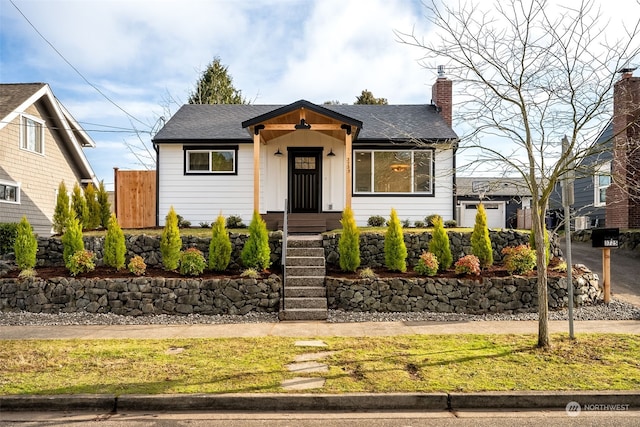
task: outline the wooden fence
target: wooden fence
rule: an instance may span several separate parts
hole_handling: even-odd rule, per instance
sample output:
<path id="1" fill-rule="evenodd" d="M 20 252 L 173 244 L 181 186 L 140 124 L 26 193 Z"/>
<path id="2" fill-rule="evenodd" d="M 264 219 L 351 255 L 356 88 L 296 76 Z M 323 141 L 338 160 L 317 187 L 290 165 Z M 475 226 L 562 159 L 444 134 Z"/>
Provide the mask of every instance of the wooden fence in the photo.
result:
<path id="1" fill-rule="evenodd" d="M 154 227 L 156 224 L 156 171 L 122 171 L 114 167 L 115 189 L 115 210 L 119 223 L 122 228 L 141 228 Z"/>

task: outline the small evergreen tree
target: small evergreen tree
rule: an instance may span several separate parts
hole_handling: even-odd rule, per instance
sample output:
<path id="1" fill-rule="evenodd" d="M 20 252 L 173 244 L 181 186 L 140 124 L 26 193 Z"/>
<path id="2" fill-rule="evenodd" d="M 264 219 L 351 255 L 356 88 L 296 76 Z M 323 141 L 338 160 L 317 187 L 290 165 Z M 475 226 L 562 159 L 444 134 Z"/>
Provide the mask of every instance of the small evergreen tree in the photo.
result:
<path id="1" fill-rule="evenodd" d="M 178 226 L 178 217 L 172 205 L 166 217 L 165 226 L 161 236 L 160 247 L 162 258 L 163 267 L 167 270 L 176 270 L 178 267 L 180 256 L 180 252 L 182 248 L 182 241 Z"/>
<path id="2" fill-rule="evenodd" d="M 401 223 L 398 218 L 396 210 L 392 208 L 389 222 L 385 236 L 384 242 L 385 264 L 388 269 L 392 271 L 396 271 L 405 272 L 407 268 L 406 264 L 407 252 Z"/>
<path id="3" fill-rule="evenodd" d="M 21 270 L 30 269 L 34 268 L 36 264 L 37 242 L 36 238 L 33 233 L 32 227 L 24 215 L 17 227 L 17 233 L 14 245 L 14 250 L 16 263 Z"/>
<path id="4" fill-rule="evenodd" d="M 224 271 L 228 266 L 231 258 L 232 248 L 231 242 L 226 227 L 226 219 L 220 214 L 212 227 L 212 236 L 209 249 L 209 269 L 216 271 Z"/>
<path id="5" fill-rule="evenodd" d="M 81 191 L 80 185 L 76 182 L 73 189 L 71 201 L 72 211 L 79 223 L 82 228 L 85 228 L 88 221 L 88 209 L 86 201 Z"/>
<path id="6" fill-rule="evenodd" d="M 268 239 L 268 233 L 266 228 L 266 224 L 257 211 L 254 211 L 252 219 L 248 229 L 250 234 L 241 252 L 241 259 L 244 266 L 250 268 L 260 268 L 265 269 L 269 267 L 270 263 L 270 249 Z"/>
<path id="7" fill-rule="evenodd" d="M 354 272 L 359 267 L 361 262 L 360 253 L 360 232 L 356 224 L 353 212 L 350 207 L 346 207 L 343 211 L 341 220 L 342 228 L 342 233 L 338 242 L 339 262 L 341 270 L 350 272 Z"/>
<path id="8" fill-rule="evenodd" d="M 66 225 L 70 218 L 70 210 L 69 197 L 64 181 L 61 181 L 58 188 L 56 203 L 53 218 L 53 229 L 56 234 L 62 234 L 64 231 Z"/>
<path id="9" fill-rule="evenodd" d="M 493 263 L 493 253 L 487 222 L 486 212 L 482 203 L 479 203 L 478 207 L 473 231 L 471 235 L 471 246 L 472 254 L 476 256 L 479 259 L 481 268 L 485 268 L 490 267 Z"/>
<path id="10" fill-rule="evenodd" d="M 440 272 L 446 270 L 453 264 L 453 257 L 451 252 L 449 238 L 447 233 L 444 228 L 442 219 L 438 217 L 433 219 L 433 232 L 431 241 L 429 243 L 429 251 L 435 255 L 439 263 Z"/>
<path id="11" fill-rule="evenodd" d="M 85 189 L 84 194 L 85 199 L 87 206 L 87 213 L 88 211 L 87 221 L 85 227 L 87 229 L 96 229 L 100 227 L 101 220 L 100 213 L 100 206 L 96 197 L 96 190 L 92 183 L 89 183 Z"/>
<path id="12" fill-rule="evenodd" d="M 75 253 L 84 249 L 84 245 L 82 231 L 82 226 L 76 217 L 73 214 L 66 226 L 66 230 L 61 239 L 63 246 L 63 259 L 67 268 L 69 268 L 71 264 L 71 259 Z"/>
<path id="13" fill-rule="evenodd" d="M 120 270 L 125 267 L 125 261 L 126 247 L 124 235 L 116 217 L 113 213 L 110 218 L 104 243 L 103 261 L 105 265 Z"/>
<path id="14" fill-rule="evenodd" d="M 100 207 L 100 224 L 102 228 L 107 228 L 110 220 L 111 212 L 111 207 L 108 198 L 108 194 L 105 189 L 103 181 L 100 181 L 99 186 L 97 193 L 97 200 Z"/>
<path id="15" fill-rule="evenodd" d="M 549 234 L 548 231 L 545 225 L 544 232 L 544 237 L 545 255 L 546 263 L 548 266 L 551 258 L 551 254 Z M 534 250 L 536 249 L 535 238 L 535 234 L 532 229 L 529 238 L 529 246 Z"/>

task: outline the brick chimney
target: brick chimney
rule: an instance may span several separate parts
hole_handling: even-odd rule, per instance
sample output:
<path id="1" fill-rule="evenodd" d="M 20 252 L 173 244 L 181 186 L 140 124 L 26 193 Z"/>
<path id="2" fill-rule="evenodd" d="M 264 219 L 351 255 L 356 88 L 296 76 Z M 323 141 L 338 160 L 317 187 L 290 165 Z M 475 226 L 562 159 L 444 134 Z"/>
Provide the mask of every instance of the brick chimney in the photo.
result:
<path id="1" fill-rule="evenodd" d="M 452 81 L 445 77 L 444 65 L 440 65 L 438 68 L 438 77 L 432 88 L 432 97 L 431 102 L 440 109 L 440 113 L 448 125 L 452 128 Z"/>
<path id="2" fill-rule="evenodd" d="M 640 78 L 632 76 L 634 69 L 627 68 L 620 71 L 622 75 L 620 80 L 614 86 L 614 108 L 613 125 L 614 137 L 613 141 L 612 184 L 607 190 L 606 217 L 605 223 L 607 227 L 631 228 L 640 228 Z"/>

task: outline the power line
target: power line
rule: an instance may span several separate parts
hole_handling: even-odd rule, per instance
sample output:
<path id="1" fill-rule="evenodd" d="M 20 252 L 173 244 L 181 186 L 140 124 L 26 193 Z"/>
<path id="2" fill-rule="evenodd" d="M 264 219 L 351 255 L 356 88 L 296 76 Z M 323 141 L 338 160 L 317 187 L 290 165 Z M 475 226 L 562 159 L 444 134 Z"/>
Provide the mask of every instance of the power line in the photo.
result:
<path id="1" fill-rule="evenodd" d="M 123 108 L 110 98 L 96 86 L 93 84 L 69 61 L 66 58 L 35 26 L 18 7 L 13 0 L 9 0 L 10 2 L 21 15 L 40 37 L 63 59 L 85 82 L 95 90 L 108 101 L 113 105 L 120 110 L 130 118 L 143 125 L 149 126 L 129 113 Z"/>

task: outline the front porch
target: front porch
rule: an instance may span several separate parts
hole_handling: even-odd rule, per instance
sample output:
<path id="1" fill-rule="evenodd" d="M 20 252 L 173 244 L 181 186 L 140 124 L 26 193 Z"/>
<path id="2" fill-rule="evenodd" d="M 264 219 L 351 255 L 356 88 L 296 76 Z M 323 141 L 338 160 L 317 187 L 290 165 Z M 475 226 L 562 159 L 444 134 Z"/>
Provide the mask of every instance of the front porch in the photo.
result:
<path id="1" fill-rule="evenodd" d="M 320 233 L 335 229 L 342 228 L 340 223 L 342 212 L 322 212 L 320 213 L 288 213 L 288 232 L 294 234 Z M 269 230 L 282 230 L 284 221 L 284 212 L 269 212 L 261 215 Z"/>

